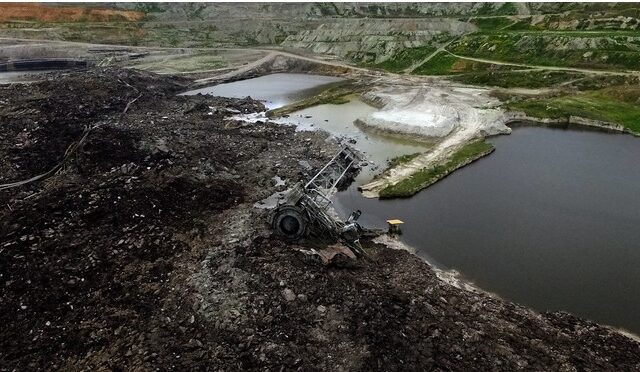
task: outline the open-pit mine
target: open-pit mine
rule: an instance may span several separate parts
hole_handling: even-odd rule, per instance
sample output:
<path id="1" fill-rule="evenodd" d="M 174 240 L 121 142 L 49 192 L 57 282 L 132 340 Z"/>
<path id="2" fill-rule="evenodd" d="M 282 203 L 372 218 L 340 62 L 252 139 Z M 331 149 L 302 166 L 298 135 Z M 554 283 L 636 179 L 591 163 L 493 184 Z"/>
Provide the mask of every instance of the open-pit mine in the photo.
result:
<path id="1" fill-rule="evenodd" d="M 480 370 L 636 371 L 640 369 L 640 213 L 640 139 L 640 5 L 631 3 L 194 3 L 41 4 L 0 4 L 0 322 L 0 370 L 295 370 L 299 371 Z"/>

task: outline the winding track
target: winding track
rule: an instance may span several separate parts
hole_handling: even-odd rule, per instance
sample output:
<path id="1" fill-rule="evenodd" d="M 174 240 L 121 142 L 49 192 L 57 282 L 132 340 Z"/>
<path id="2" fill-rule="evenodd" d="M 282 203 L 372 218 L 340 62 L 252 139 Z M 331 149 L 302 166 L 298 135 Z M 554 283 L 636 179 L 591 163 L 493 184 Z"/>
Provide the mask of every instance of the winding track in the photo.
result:
<path id="1" fill-rule="evenodd" d="M 288 52 L 275 50 L 255 49 L 250 50 L 268 52 L 268 54 L 264 57 L 225 74 L 215 76 L 215 77 L 196 80 L 195 83 L 205 83 L 209 81 L 232 78 L 233 77 L 250 71 L 260 66 L 273 60 L 279 56 L 282 56 L 299 60 L 328 65 L 336 67 L 347 68 L 353 71 L 363 72 L 368 73 L 372 71 L 369 69 L 350 65 L 336 61 L 331 61 L 298 55 Z M 224 48 L 228 50 L 236 50 L 229 48 Z"/>
<path id="2" fill-rule="evenodd" d="M 197 50 L 201 51 L 212 50 L 225 50 L 254 51 L 267 53 L 266 56 L 241 67 L 236 70 L 223 75 L 216 76 L 216 79 L 232 77 L 236 75 L 244 73 L 262 64 L 271 60 L 279 55 L 300 60 L 338 67 L 347 68 L 353 71 L 365 72 L 370 73 L 370 69 L 351 65 L 335 60 L 330 60 L 296 54 L 277 49 L 257 48 L 223 47 L 165 47 L 143 46 L 133 46 L 127 45 L 91 43 L 41 39 L 15 38 L 0 37 L 0 41 L 15 41 L 45 43 L 56 44 L 63 44 L 87 47 L 121 48 L 131 50 Z"/>
<path id="3" fill-rule="evenodd" d="M 277 49 L 259 48 L 217 47 L 162 47 L 121 45 L 92 43 L 39 39 L 17 38 L 0 37 L 0 41 L 15 41 L 73 45 L 88 47 L 120 48 L 132 50 L 198 50 L 202 51 L 211 50 L 224 50 L 253 51 L 267 53 L 265 57 L 244 65 L 233 71 L 212 78 L 202 79 L 196 82 L 205 82 L 213 80 L 230 78 L 246 72 L 276 58 L 278 55 L 305 61 L 344 68 L 363 73 L 374 73 L 374 71 L 368 68 L 356 66 L 335 60 L 331 60 L 315 57 L 302 55 Z M 451 52 L 445 48 L 452 43 L 455 39 L 443 45 L 420 62 L 425 63 L 440 52 L 445 52 L 457 58 L 478 62 L 499 65 L 512 66 L 542 70 L 576 72 L 599 75 L 624 76 L 639 76 L 640 72 L 589 69 L 555 66 L 526 64 L 493 60 L 459 55 Z M 384 74 L 392 76 L 399 74 L 374 70 L 377 75 Z"/>
<path id="4" fill-rule="evenodd" d="M 601 70 L 555 66 L 535 65 L 500 61 L 478 58 L 459 55 L 451 52 L 443 48 L 443 51 L 455 57 L 462 59 L 485 63 L 499 65 L 522 67 L 541 70 L 559 71 L 578 72 L 590 74 L 605 75 L 630 76 L 637 76 L 640 72 Z"/>

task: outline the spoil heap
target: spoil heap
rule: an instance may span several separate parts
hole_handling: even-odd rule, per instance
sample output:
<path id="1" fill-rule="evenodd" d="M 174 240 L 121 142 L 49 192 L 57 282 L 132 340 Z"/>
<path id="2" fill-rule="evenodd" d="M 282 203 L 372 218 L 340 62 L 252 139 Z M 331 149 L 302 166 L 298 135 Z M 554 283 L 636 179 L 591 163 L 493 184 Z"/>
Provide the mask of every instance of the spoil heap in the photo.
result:
<path id="1" fill-rule="evenodd" d="M 446 369 L 631 370 L 640 368 L 640 344 L 612 330 L 564 313 L 540 314 L 479 292 L 462 289 L 440 280 L 432 268 L 411 254 L 365 242 L 372 259 L 343 267 L 325 267 L 292 246 L 271 237 L 265 223 L 265 212 L 251 206 L 277 189 L 274 175 L 291 184 L 305 176 L 301 159 L 318 169 L 337 148 L 323 133 L 294 132 L 296 128 L 259 123 L 249 125 L 226 119 L 232 113 L 265 110 L 258 101 L 175 95 L 189 82 L 132 71 L 95 70 L 81 73 L 60 74 L 40 84 L 0 86 L 0 185 L 22 180 L 56 169 L 42 180 L 0 191 L 0 370 L 59 369 L 136 369 L 403 370 Z"/>

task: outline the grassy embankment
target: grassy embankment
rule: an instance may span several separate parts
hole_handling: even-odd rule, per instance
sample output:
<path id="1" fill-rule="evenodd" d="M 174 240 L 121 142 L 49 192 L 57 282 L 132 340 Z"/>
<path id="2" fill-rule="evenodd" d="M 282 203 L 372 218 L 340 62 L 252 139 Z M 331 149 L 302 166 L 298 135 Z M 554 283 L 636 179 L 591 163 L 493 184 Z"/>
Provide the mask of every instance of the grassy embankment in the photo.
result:
<path id="1" fill-rule="evenodd" d="M 407 48 L 397 53 L 388 59 L 380 63 L 368 66 L 366 67 L 371 67 L 380 68 L 392 72 L 399 73 L 425 58 L 436 50 L 436 48 L 432 46 L 422 46 L 424 47 Z"/>
<path id="2" fill-rule="evenodd" d="M 396 52 L 385 60 L 377 63 L 363 62 L 354 61 L 364 67 L 381 69 L 395 73 L 402 73 L 421 63 L 425 59 L 436 51 L 439 46 L 450 42 L 453 38 L 453 36 L 446 31 L 436 35 L 424 45 L 402 49 Z"/>
<path id="3" fill-rule="evenodd" d="M 392 168 L 401 164 L 404 164 L 409 162 L 418 156 L 422 154 L 420 153 L 414 153 L 412 154 L 400 155 L 389 160 L 387 167 L 387 169 Z"/>
<path id="4" fill-rule="evenodd" d="M 570 32 L 565 35 L 546 36 L 541 33 L 481 32 L 465 36 L 447 49 L 456 55 L 520 64 L 585 68 L 604 70 L 640 70 L 640 33 L 634 33 L 635 37 L 612 32 L 601 34 Z M 527 70 L 523 67 L 477 62 L 459 58 L 442 51 L 425 63 L 414 70 L 415 75 L 467 75 L 455 79 L 469 84 L 537 88 L 556 84 L 579 78 L 579 74 L 567 72 L 531 72 L 511 70 Z M 594 46 L 579 50 L 561 48 L 557 45 L 569 45 L 573 43 L 581 43 Z"/>
<path id="5" fill-rule="evenodd" d="M 450 77 L 450 79 L 462 83 L 472 85 L 507 88 L 527 88 L 531 89 L 542 88 L 561 88 L 579 91 L 601 89 L 610 86 L 638 83 L 638 79 L 626 76 L 592 75 L 574 72 L 562 71 L 535 70 L 508 71 L 493 71 L 462 74 Z"/>
<path id="6" fill-rule="evenodd" d="M 467 60 L 456 57 L 446 52 L 439 52 L 428 61 L 417 67 L 413 72 L 414 74 L 423 75 L 455 75 L 469 73 L 482 73 L 492 71 L 507 71 L 515 69 L 524 69 L 521 67 L 498 65 Z"/>
<path id="7" fill-rule="evenodd" d="M 457 151 L 442 164 L 438 164 L 428 168 L 425 168 L 405 179 L 393 185 L 390 185 L 381 190 L 379 194 L 380 198 L 388 198 L 409 197 L 415 194 L 419 191 L 431 185 L 459 168 L 464 166 L 494 151 L 494 146 L 481 140 L 466 145 Z"/>
<path id="8" fill-rule="evenodd" d="M 470 22 L 477 26 L 481 31 L 491 31 L 503 29 L 512 25 L 517 22 L 507 17 L 491 17 L 489 18 L 475 18 L 470 20 Z"/>
<path id="9" fill-rule="evenodd" d="M 559 88 L 557 97 L 531 98 L 507 104 L 507 108 L 524 112 L 533 117 L 567 120 L 572 116 L 622 125 L 628 132 L 640 134 L 640 88 L 637 88 L 638 78 L 633 76 L 600 76 L 577 72 L 533 70 L 515 71 L 477 65 L 473 67 L 465 66 L 460 58 L 441 53 L 414 72 L 422 74 L 453 75 L 450 79 L 468 84 L 513 88 Z M 506 62 L 546 66 L 555 66 L 617 71 L 640 70 L 640 30 L 599 30 L 593 31 L 571 30 L 535 30 L 527 26 L 526 20 L 515 24 L 508 24 L 509 18 L 474 19 L 481 30 L 463 37 L 448 48 L 455 54 Z"/>
<path id="10" fill-rule="evenodd" d="M 594 32 L 572 31 L 550 32 L 530 31 L 526 32 L 512 31 L 498 31 L 494 32 L 483 32 L 466 35 L 447 49 L 458 55 L 506 62 L 545 66 L 554 66 L 609 70 L 631 70 L 640 69 L 640 32 L 634 31 L 604 31 Z"/>
<path id="11" fill-rule="evenodd" d="M 569 67 L 604 70 L 640 70 L 640 30 L 632 29 L 639 21 L 628 18 L 620 18 L 615 16 L 636 17 L 639 13 L 625 5 L 599 8 L 601 19 L 585 16 L 583 6 L 562 8 L 572 13 L 565 15 L 547 15 L 542 18 L 504 16 L 500 17 L 474 18 L 469 21 L 478 27 L 479 31 L 465 35 L 446 48 L 456 55 L 520 64 Z M 577 89 L 595 89 L 622 83 L 617 77 L 612 77 L 612 82 L 608 84 L 578 73 L 555 71 L 525 71 L 521 68 L 477 63 L 441 53 L 414 71 L 418 74 L 431 75 L 455 75 L 452 79 L 467 84 L 506 87 L 537 88 L 550 87 L 580 79 L 587 87 Z"/>
<path id="12" fill-rule="evenodd" d="M 471 85 L 489 86 L 507 88 L 539 88 L 550 87 L 584 78 L 584 74 L 561 71 L 550 71 L 532 70 L 530 71 L 519 71 L 515 72 L 503 71 L 492 71 L 458 75 L 451 78 L 452 80 Z"/>
<path id="13" fill-rule="evenodd" d="M 636 135 L 640 135 L 640 87 L 620 86 L 598 90 L 547 98 L 527 100 L 508 104 L 507 108 L 524 112 L 531 117 L 557 119 L 567 119 L 571 116 L 575 116 L 595 120 L 619 124 L 623 125 L 627 131 Z"/>
<path id="14" fill-rule="evenodd" d="M 307 98 L 279 108 L 267 111 L 266 115 L 271 118 L 281 116 L 310 107 L 322 104 L 332 104 L 337 105 L 349 102 L 349 96 L 350 96 L 358 92 L 358 89 L 351 80 L 347 82 L 339 82 L 330 84 L 328 88 L 312 97 Z"/>

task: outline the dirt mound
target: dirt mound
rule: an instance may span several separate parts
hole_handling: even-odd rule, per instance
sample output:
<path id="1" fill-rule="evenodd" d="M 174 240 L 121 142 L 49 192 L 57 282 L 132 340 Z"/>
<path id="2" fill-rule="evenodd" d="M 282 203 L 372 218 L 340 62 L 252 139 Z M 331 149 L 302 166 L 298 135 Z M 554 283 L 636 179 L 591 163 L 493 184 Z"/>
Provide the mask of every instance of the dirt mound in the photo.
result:
<path id="1" fill-rule="evenodd" d="M 309 145 L 283 146 L 296 133 L 293 127 L 273 127 L 259 124 L 248 127 L 223 120 L 231 112 L 251 112 L 265 109 L 259 102 L 209 97 L 180 97 L 176 95 L 188 81 L 165 78 L 134 71 L 96 70 L 85 73 L 57 74 L 41 84 L 5 86 L 0 91 L 2 130 L 0 135 L 3 183 L 25 179 L 50 168 L 64 159 L 66 151 L 81 138 L 86 127 L 94 127 L 76 152 L 52 178 L 1 191 L 2 208 L 0 215 L 0 267 L 3 319 L 12 325 L 2 331 L 2 365 L 29 368 L 61 368 L 109 346 L 107 351 L 126 357 L 136 342 L 130 336 L 166 323 L 166 317 L 161 315 L 168 301 L 176 288 L 169 284 L 176 272 L 176 265 L 203 252 L 193 252 L 188 240 L 201 234 L 211 219 L 222 226 L 221 213 L 247 200 L 252 202 L 274 189 L 263 173 L 275 170 L 288 180 L 300 176 L 297 159 L 328 146 L 321 135 L 311 135 Z M 156 354 L 165 357 L 167 344 L 160 343 Z M 123 338 L 124 345 L 116 345 L 115 338 Z M 177 310 L 168 317 L 177 317 Z"/>
<path id="2" fill-rule="evenodd" d="M 580 370 L 584 369 L 633 370 L 640 368 L 640 345 L 616 332 L 563 313 L 539 314 L 481 293 L 466 291 L 441 281 L 430 267 L 411 254 L 364 242 L 373 260 L 327 267 L 299 250 L 312 244 L 288 245 L 270 236 L 264 211 L 251 206 L 276 190 L 276 174 L 290 185 L 305 176 L 302 159 L 318 170 L 337 148 L 323 133 L 295 132 L 295 128 L 264 123 L 247 124 L 225 119 L 232 113 L 265 110 L 257 101 L 198 96 L 175 96 L 187 82 L 133 71 L 95 70 L 89 72 L 56 75 L 46 82 L 0 88 L 0 164 L 3 183 L 25 179 L 66 159 L 54 174 L 44 180 L 0 191 L 0 323 L 0 370 L 176 369 L 259 370 L 446 370 L 489 369 Z M 65 157 L 68 148 L 77 149 Z"/>
<path id="3" fill-rule="evenodd" d="M 9 149 L 7 156 L 11 161 L 0 165 L 0 182 L 23 178 L 49 169 L 59 162 L 70 144 L 81 136 L 85 128 L 107 121 L 117 120 L 129 103 L 138 97 L 137 104 L 142 106 L 148 102 L 152 104 L 183 89 L 187 81 L 162 79 L 154 75 L 136 71 L 128 72 L 106 69 L 93 72 L 89 81 L 82 73 L 68 74 L 64 73 L 54 74 L 47 80 L 39 84 L 36 91 L 27 86 L 0 85 L 0 93 L 3 97 L 0 103 L 0 120 L 6 123 L 0 136 L 1 149 Z M 135 140 L 128 133 L 125 138 L 103 137 L 108 147 L 120 146 L 122 141 Z M 125 157 L 133 155 L 128 153 L 114 152 Z M 110 132 L 111 136 L 120 129 L 114 128 Z M 13 163 L 13 169 L 6 168 Z"/>

